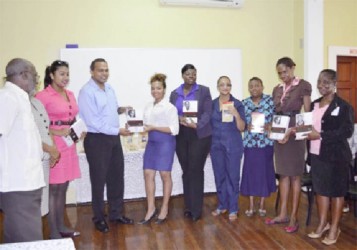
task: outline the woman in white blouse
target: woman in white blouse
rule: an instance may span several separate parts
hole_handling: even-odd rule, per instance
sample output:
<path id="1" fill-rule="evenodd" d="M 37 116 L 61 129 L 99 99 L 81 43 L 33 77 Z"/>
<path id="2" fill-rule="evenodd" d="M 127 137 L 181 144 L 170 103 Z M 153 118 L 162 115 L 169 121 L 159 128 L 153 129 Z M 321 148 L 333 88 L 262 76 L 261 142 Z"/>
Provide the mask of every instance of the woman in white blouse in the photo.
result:
<path id="1" fill-rule="evenodd" d="M 139 222 L 139 224 L 148 224 L 158 213 L 155 206 L 155 177 L 156 171 L 159 171 L 163 184 L 163 199 L 161 208 L 155 223 L 160 224 L 166 221 L 168 210 L 168 204 L 172 189 L 172 184 L 171 173 L 176 144 L 175 137 L 178 133 L 179 129 L 178 117 L 176 107 L 167 101 L 163 100 L 166 88 L 166 76 L 163 74 L 156 74 L 150 79 L 151 91 L 154 101 L 149 103 L 144 110 L 144 123 L 145 131 L 148 132 L 148 141 L 144 155 L 144 167 L 145 187 L 146 191 L 148 208 L 144 219 Z"/>

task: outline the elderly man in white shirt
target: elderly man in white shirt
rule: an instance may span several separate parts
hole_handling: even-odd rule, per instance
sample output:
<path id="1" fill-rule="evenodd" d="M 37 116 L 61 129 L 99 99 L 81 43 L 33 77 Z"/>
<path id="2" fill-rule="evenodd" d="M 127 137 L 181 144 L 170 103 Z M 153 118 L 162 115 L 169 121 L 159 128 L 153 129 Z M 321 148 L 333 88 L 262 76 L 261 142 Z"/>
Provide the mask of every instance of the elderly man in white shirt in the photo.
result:
<path id="1" fill-rule="evenodd" d="M 32 88 L 36 83 L 37 74 L 34 65 L 26 60 L 17 58 L 10 61 L 6 68 L 6 77 L 7 81 L 0 90 L 0 187 L 0 207 L 4 214 L 4 242 L 8 243 L 13 242 L 19 242 L 43 240 L 40 204 L 41 200 L 42 189 L 45 185 L 42 165 L 41 161 L 43 153 L 40 135 L 35 123 L 28 94 L 17 86 L 21 86 L 22 89 Z"/>

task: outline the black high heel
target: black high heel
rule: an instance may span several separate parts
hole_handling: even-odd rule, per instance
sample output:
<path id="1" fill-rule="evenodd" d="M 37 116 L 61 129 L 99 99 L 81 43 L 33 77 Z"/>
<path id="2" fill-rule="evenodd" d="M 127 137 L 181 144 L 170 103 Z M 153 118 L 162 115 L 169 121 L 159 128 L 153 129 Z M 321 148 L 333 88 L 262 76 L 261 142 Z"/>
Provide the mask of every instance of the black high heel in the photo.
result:
<path id="1" fill-rule="evenodd" d="M 157 209 L 155 209 L 153 214 L 151 215 L 149 219 L 145 220 L 145 218 L 138 222 L 138 224 L 142 225 L 147 224 L 157 215 Z"/>
<path id="2" fill-rule="evenodd" d="M 157 225 L 163 224 L 167 219 L 167 215 L 166 217 L 162 219 L 158 218 L 157 219 L 155 222 L 155 224 L 159 224 Z"/>

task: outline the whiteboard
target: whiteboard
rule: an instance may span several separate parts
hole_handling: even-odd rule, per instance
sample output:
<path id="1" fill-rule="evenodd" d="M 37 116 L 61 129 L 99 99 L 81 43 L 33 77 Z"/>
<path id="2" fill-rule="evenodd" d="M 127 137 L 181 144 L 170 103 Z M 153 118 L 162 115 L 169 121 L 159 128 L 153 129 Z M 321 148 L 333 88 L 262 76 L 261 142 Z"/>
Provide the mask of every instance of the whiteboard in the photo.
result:
<path id="1" fill-rule="evenodd" d="M 69 90 L 73 91 L 77 98 L 81 88 L 90 78 L 90 64 L 96 58 L 103 58 L 108 62 L 109 72 L 109 77 L 108 82 L 114 89 L 118 98 L 119 106 L 131 106 L 137 109 L 143 109 L 146 104 L 154 99 L 151 97 L 149 81 L 151 76 L 156 73 L 164 73 L 167 77 L 166 82 L 167 86 L 165 100 L 169 98 L 171 91 L 178 87 L 183 82 L 181 74 L 181 68 L 188 63 L 193 64 L 197 70 L 197 83 L 210 87 L 212 98 L 218 97 L 217 84 L 217 79 L 224 74 L 230 77 L 232 84 L 232 94 L 237 98 L 241 100 L 243 95 L 242 84 L 242 74 L 241 49 L 181 49 L 159 48 L 89 48 L 87 49 L 61 49 L 61 60 L 69 62 L 70 79 Z"/>

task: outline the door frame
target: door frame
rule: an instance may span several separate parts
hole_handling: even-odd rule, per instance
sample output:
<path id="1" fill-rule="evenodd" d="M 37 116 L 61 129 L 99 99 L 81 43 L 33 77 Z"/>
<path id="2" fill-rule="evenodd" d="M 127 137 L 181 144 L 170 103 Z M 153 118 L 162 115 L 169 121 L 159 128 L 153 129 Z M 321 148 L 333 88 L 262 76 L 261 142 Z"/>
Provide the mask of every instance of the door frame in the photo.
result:
<path id="1" fill-rule="evenodd" d="M 328 49 L 328 68 L 330 69 L 337 70 L 337 56 L 348 56 L 357 57 L 357 47 L 353 47 L 335 46 L 329 46 Z"/>

